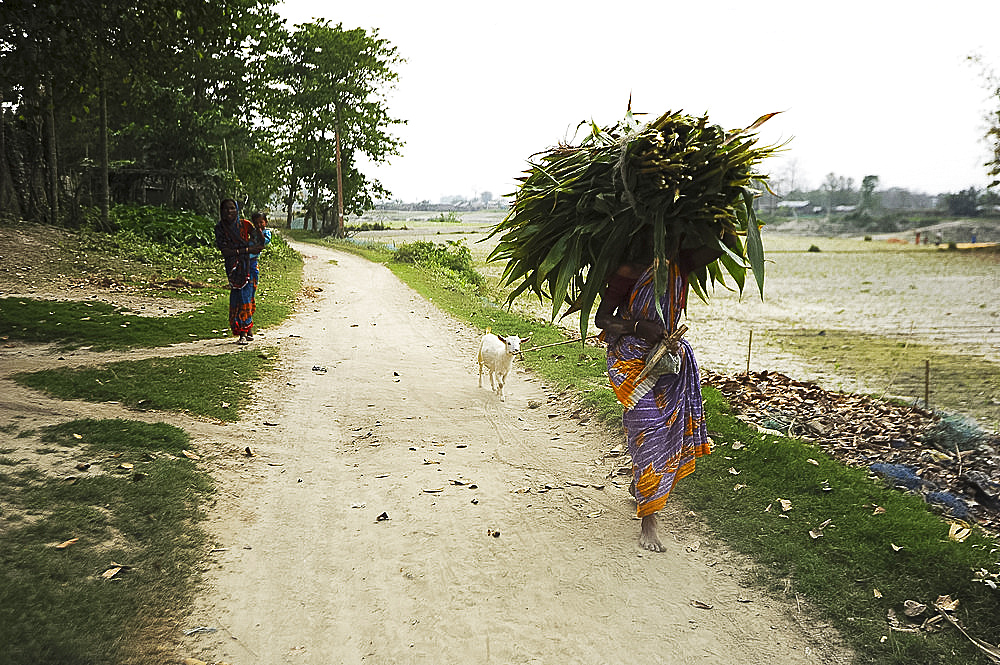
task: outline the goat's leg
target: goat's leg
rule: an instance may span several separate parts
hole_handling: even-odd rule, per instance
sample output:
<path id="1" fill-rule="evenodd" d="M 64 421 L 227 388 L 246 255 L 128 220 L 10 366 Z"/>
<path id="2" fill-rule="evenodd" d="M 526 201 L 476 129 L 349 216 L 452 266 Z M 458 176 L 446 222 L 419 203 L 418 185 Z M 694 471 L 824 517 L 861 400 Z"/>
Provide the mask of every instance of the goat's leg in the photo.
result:
<path id="1" fill-rule="evenodd" d="M 497 389 L 497 393 L 501 402 L 505 401 L 504 386 L 506 377 L 502 375 L 498 375 L 497 380 L 498 387 Z"/>
<path id="2" fill-rule="evenodd" d="M 480 359 L 479 364 L 479 374 L 478 387 L 481 388 L 483 387 L 483 383 L 482 379 L 483 375 L 483 364 Z"/>

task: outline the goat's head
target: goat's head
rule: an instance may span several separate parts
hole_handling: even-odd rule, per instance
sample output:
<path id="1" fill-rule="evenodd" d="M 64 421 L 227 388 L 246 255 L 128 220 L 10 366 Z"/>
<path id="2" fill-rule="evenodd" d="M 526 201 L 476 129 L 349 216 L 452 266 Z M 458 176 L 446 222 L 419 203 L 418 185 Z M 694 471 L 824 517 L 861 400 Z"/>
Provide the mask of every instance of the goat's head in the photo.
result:
<path id="1" fill-rule="evenodd" d="M 517 355 L 521 353 L 521 344 L 528 341 L 531 337 L 521 338 L 516 335 L 512 335 L 499 338 L 506 344 L 507 353 L 510 355 Z"/>

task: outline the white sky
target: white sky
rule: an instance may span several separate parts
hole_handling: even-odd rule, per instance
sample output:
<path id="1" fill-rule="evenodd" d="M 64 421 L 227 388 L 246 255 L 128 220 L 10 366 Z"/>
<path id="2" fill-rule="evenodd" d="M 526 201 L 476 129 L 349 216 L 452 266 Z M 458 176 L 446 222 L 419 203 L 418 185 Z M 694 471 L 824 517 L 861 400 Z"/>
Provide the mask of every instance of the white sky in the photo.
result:
<path id="1" fill-rule="evenodd" d="M 377 29 L 408 60 L 398 67 L 399 83 L 389 97 L 390 115 L 409 121 L 395 132 L 407 145 L 390 163 L 366 170 L 403 201 L 437 200 L 446 195 L 510 194 L 529 157 L 568 138 L 578 122 L 592 119 L 603 127 L 621 120 L 631 94 L 633 110 L 656 116 L 671 109 L 708 117 L 728 129 L 746 126 L 767 112 L 783 111 L 760 129 L 762 143 L 791 139 L 787 151 L 761 167 L 786 183 L 794 172 L 796 187 L 818 187 L 827 173 L 853 178 L 856 188 L 866 174 L 879 175 L 881 189 L 897 186 L 931 194 L 985 186 L 989 150 L 983 139 L 989 111 L 997 109 L 979 67 L 965 60 L 973 52 L 983 56 L 985 63 L 1000 74 L 1000 0 L 956 0 L 926 3 L 909 0 L 736 2 L 728 0 L 591 1 L 511 0 L 496 3 L 471 0 L 286 0 L 277 10 L 291 25 L 322 17 L 349 28 Z"/>

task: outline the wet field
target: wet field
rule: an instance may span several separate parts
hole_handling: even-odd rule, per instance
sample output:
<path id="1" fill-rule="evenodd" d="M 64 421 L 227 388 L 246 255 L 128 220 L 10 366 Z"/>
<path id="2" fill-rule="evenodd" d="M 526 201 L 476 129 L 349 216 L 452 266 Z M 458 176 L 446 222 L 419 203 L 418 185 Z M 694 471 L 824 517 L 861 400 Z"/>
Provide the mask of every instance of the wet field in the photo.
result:
<path id="1" fill-rule="evenodd" d="M 976 418 L 986 429 L 1000 430 L 1000 299 L 1000 253 L 994 249 L 962 250 L 892 241 L 908 237 L 874 239 L 789 235 L 763 229 L 767 265 L 763 300 L 752 281 L 742 295 L 717 286 L 706 304 L 692 294 L 688 306 L 689 337 L 702 366 L 724 373 L 769 369 L 803 380 L 813 380 L 828 389 L 895 397 L 921 403 L 927 398 L 932 409 L 959 412 Z M 419 240 L 464 242 L 473 253 L 478 269 L 495 286 L 504 265 L 484 263 L 497 238 L 486 239 L 489 228 L 503 217 L 501 210 L 454 214 L 449 221 L 433 221 L 440 213 L 398 212 L 377 214 L 361 221 L 381 221 L 408 229 L 359 233 L 354 239 L 395 244 Z M 524 295 L 514 306 L 548 320 L 552 305 Z M 571 316 L 563 321 L 570 332 L 578 330 L 578 320 Z M 502 302 L 503 289 L 494 288 L 495 298 Z"/>

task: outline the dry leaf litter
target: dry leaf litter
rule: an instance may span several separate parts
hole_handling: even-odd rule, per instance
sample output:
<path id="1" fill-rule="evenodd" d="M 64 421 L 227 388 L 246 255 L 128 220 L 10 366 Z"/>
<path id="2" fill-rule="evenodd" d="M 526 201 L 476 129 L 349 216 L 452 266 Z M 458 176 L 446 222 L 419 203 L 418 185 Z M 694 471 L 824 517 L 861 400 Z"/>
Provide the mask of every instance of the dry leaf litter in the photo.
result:
<path id="1" fill-rule="evenodd" d="M 719 390 L 732 405 L 739 418 L 760 432 L 785 435 L 813 442 L 836 459 L 853 466 L 867 468 L 897 488 L 917 493 L 947 516 L 977 524 L 993 534 L 1000 534 L 1000 436 L 982 431 L 972 420 L 958 416 L 936 414 L 914 406 L 901 405 L 869 396 L 828 391 L 811 382 L 794 380 L 781 373 L 768 371 L 723 375 L 702 368 L 703 381 Z"/>

